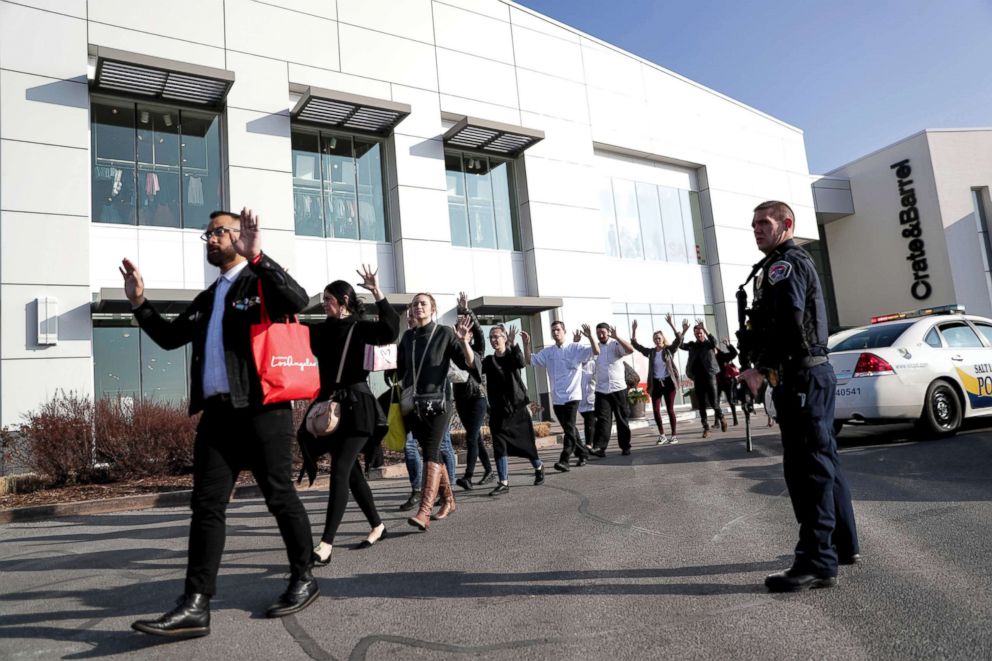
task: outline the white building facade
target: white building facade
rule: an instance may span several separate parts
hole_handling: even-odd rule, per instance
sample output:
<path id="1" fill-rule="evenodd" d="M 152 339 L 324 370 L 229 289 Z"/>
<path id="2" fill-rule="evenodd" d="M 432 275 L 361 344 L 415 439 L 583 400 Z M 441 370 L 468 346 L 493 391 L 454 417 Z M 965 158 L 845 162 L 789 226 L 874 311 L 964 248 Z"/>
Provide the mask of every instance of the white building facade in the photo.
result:
<path id="1" fill-rule="evenodd" d="M 830 256 L 839 326 L 865 325 L 873 315 L 947 305 L 963 305 L 969 313 L 992 317 L 992 244 L 989 232 L 992 178 L 992 129 L 924 130 L 814 179 L 813 187 L 817 212 Z"/>
<path id="2" fill-rule="evenodd" d="M 161 352 L 131 323 L 117 267 L 124 256 L 138 263 L 156 306 L 173 314 L 216 278 L 199 239 L 211 210 L 250 207 L 261 213 L 264 250 L 297 278 L 314 300 L 331 279 L 354 280 L 358 264 L 377 266 L 386 295 L 399 306 L 419 291 L 433 292 L 449 324 L 457 294 L 464 289 L 485 324 L 510 322 L 532 332 L 537 346 L 550 342 L 549 321 L 560 317 L 570 327 L 607 320 L 627 336 L 635 318 L 644 344 L 670 311 L 678 319 L 704 317 L 718 335 L 729 338 L 734 322 L 734 292 L 759 256 L 750 230 L 751 208 L 765 199 L 785 199 L 797 212 L 799 238 L 818 238 L 802 131 L 515 3 L 496 0 L 177 0 L 167 4 L 118 0 L 0 1 L 0 424 L 11 426 L 61 389 L 101 396 L 184 398 L 188 376 L 186 351 Z M 535 394 L 547 392 L 546 378 L 530 373 Z"/>

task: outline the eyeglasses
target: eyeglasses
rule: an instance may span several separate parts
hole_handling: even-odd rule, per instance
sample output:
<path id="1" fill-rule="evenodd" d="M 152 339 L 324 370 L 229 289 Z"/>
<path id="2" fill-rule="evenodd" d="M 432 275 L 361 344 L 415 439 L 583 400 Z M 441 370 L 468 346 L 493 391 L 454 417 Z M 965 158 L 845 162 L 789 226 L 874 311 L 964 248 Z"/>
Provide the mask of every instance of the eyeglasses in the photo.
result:
<path id="1" fill-rule="evenodd" d="M 205 242 L 209 241 L 211 237 L 221 238 L 226 233 L 240 232 L 240 228 L 222 227 L 217 227 L 217 228 L 203 232 L 200 236 L 201 240 Z"/>

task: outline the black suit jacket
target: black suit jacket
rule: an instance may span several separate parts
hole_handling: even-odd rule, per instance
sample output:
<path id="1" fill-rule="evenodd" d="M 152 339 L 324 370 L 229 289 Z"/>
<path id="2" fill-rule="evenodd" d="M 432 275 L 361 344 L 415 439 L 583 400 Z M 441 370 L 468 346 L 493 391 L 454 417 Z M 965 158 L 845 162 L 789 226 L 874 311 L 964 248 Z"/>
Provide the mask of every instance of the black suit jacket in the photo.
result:
<path id="1" fill-rule="evenodd" d="M 256 300 L 260 281 L 268 314 L 273 321 L 280 321 L 303 310 L 309 301 L 305 291 L 279 264 L 263 253 L 257 264 L 250 264 L 241 271 L 226 294 L 222 329 L 225 360 L 232 404 L 236 409 L 262 405 L 261 387 L 251 349 L 250 326 L 260 322 L 260 307 Z M 165 320 L 147 300 L 133 312 L 138 324 L 156 344 L 167 350 L 176 349 L 192 341 L 192 356 L 190 368 L 190 391 L 189 414 L 193 415 L 203 409 L 203 369 L 205 345 L 208 324 L 213 308 L 216 282 L 196 297 L 186 310 L 173 320 Z"/>

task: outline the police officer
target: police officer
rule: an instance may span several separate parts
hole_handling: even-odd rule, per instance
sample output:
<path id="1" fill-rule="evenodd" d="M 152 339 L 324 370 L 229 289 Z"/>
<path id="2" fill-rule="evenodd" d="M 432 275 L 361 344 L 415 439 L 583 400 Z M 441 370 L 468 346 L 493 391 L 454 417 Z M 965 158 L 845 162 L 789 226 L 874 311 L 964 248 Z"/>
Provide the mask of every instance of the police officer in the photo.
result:
<path id="1" fill-rule="evenodd" d="M 754 300 L 750 316 L 755 367 L 740 374 L 755 395 L 765 378 L 770 383 L 782 435 L 784 476 L 801 532 L 791 568 L 768 576 L 764 584 L 772 593 L 836 586 L 838 565 L 860 562 L 859 546 L 849 488 L 840 466 L 833 429 L 836 378 L 827 356 L 827 323 L 821 286 L 811 257 L 793 242 L 795 214 L 785 202 L 767 201 L 755 207 L 752 224 L 757 246 L 767 256 L 755 268 Z"/>

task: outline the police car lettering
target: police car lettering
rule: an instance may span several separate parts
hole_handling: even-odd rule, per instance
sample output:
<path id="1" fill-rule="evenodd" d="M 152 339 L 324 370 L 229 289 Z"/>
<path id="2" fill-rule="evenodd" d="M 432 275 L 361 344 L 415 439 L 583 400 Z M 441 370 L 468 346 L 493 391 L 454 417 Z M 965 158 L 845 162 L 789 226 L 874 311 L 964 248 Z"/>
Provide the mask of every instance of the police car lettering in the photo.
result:
<path id="1" fill-rule="evenodd" d="M 770 266 L 767 273 L 770 284 L 775 284 L 788 278 L 792 272 L 792 264 L 784 260 L 776 262 Z"/>

